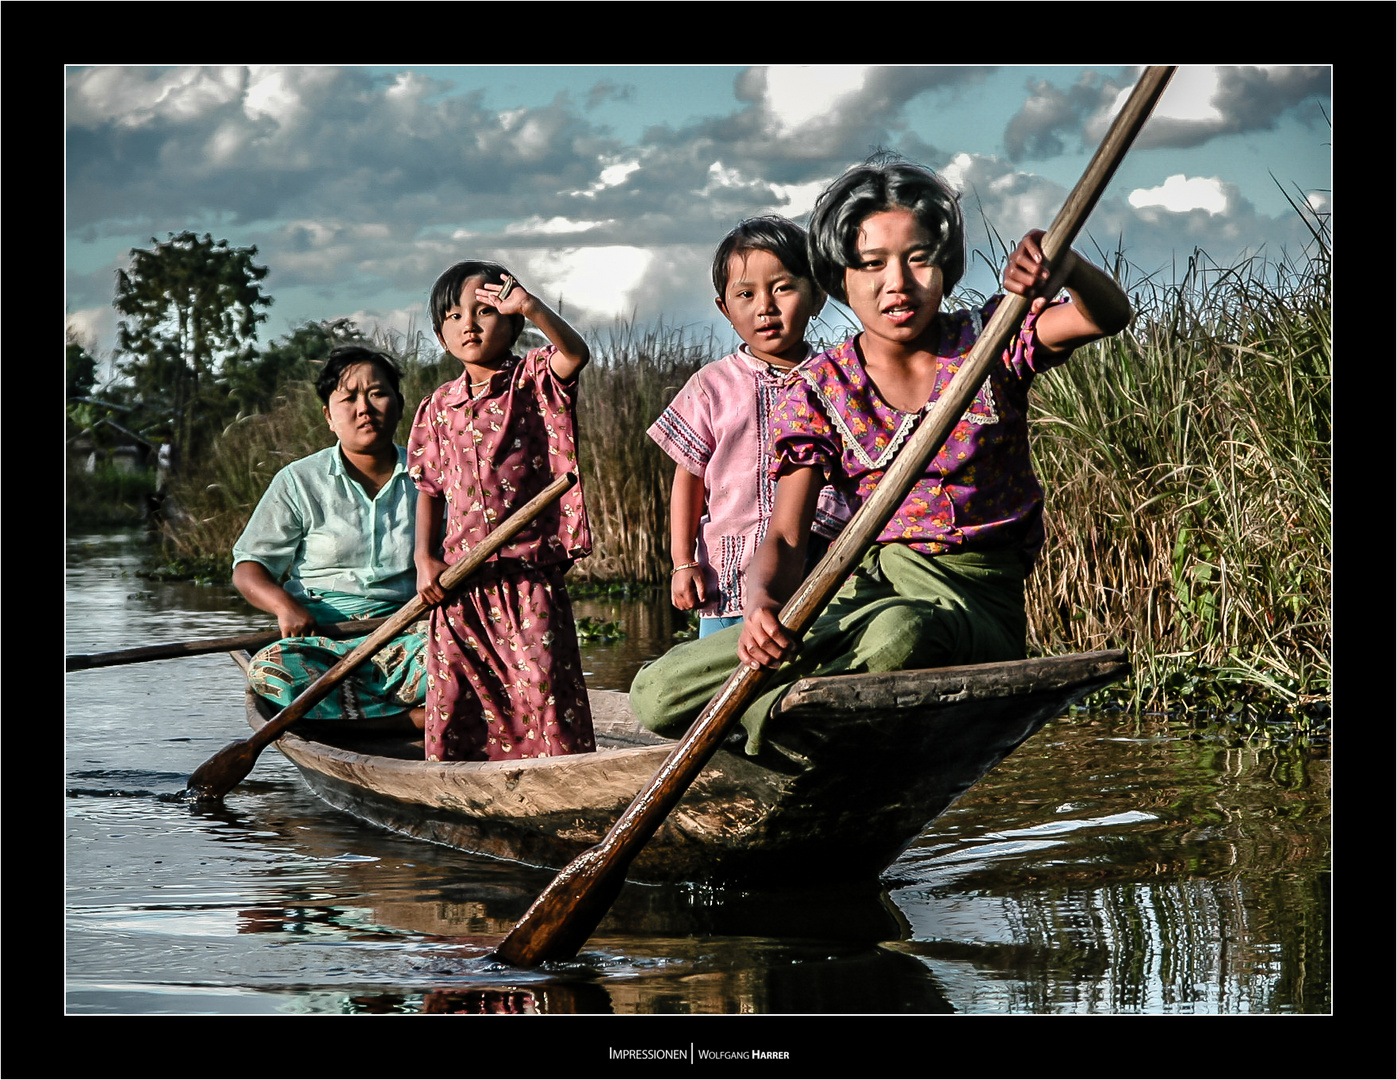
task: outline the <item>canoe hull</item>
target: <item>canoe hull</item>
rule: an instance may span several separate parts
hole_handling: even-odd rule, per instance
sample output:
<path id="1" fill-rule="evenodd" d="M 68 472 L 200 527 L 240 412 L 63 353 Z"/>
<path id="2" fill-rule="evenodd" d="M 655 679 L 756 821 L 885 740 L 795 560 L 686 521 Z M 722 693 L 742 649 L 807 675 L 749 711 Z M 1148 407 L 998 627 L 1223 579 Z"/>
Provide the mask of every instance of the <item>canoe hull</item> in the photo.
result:
<path id="1" fill-rule="evenodd" d="M 1007 664 L 804 680 L 791 687 L 772 718 L 770 745 L 757 759 L 723 747 L 717 752 L 629 869 L 630 880 L 793 884 L 876 878 L 932 820 L 1043 724 L 1089 693 L 1122 677 L 1130 668 L 1122 652 L 1108 652 Z M 402 741 L 352 739 L 307 732 L 284 734 L 276 744 L 323 800 L 347 813 L 397 832 L 470 852 L 558 870 L 600 839 L 665 760 L 673 744 L 638 729 L 622 693 L 591 692 L 600 749 L 592 754 L 522 761 L 433 763 L 407 757 Z M 254 729 L 264 723 L 270 707 L 249 693 L 247 714 Z"/>

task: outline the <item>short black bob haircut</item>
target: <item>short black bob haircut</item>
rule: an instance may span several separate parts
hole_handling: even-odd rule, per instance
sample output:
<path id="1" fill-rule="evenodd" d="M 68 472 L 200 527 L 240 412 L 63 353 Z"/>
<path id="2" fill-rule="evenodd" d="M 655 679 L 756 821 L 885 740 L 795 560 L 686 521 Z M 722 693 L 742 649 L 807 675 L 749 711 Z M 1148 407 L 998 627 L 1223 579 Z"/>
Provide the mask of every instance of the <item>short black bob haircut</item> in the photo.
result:
<path id="1" fill-rule="evenodd" d="M 460 303 L 461 291 L 466 281 L 474 277 L 482 277 L 486 283 L 503 285 L 505 276 L 513 276 L 504 266 L 493 262 L 472 260 L 457 263 L 441 274 L 433 286 L 429 297 L 429 306 L 435 334 L 440 338 L 442 326 L 449 310 Z M 513 334 L 510 341 L 511 349 L 517 341 L 525 326 L 525 319 L 520 313 L 508 316 L 513 326 Z"/>
<path id="2" fill-rule="evenodd" d="M 386 354 L 360 345 L 341 345 L 331 351 L 316 381 L 316 392 L 323 404 L 328 405 L 330 397 L 338 386 L 346 369 L 360 363 L 370 363 L 379 369 L 390 385 L 401 409 L 405 403 L 400 388 L 401 374 L 396 362 Z"/>
<path id="3" fill-rule="evenodd" d="M 887 155 L 878 155 L 840 175 L 817 199 L 809 222 L 810 260 L 816 281 L 827 293 L 846 305 L 845 270 L 859 263 L 857 248 L 860 224 L 870 215 L 896 208 L 908 209 L 934 238 L 929 260 L 942 271 L 944 294 L 948 295 L 963 275 L 965 267 L 964 227 L 957 194 L 938 176 L 923 166 Z"/>
<path id="4" fill-rule="evenodd" d="M 712 265 L 712 280 L 718 299 L 726 299 L 725 291 L 729 281 L 729 263 L 732 255 L 755 250 L 763 250 L 775 256 L 792 276 L 815 283 L 810 264 L 807 235 L 801 227 L 784 217 L 769 215 L 743 220 L 726 235 L 716 249 Z"/>

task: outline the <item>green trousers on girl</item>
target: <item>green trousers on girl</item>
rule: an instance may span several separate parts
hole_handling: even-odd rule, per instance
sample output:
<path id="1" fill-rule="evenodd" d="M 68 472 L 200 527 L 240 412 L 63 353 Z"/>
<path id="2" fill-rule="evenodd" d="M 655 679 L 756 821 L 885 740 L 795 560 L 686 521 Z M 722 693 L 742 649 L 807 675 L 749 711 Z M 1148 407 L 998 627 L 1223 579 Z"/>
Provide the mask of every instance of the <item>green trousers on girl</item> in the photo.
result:
<path id="1" fill-rule="evenodd" d="M 902 544 L 874 544 L 806 634 L 795 658 L 779 669 L 741 716 L 749 756 L 759 753 L 768 735 L 770 709 L 793 682 L 805 677 L 867 673 L 1022 659 L 1025 653 L 1024 563 L 1017 552 L 925 556 Z M 682 736 L 738 665 L 736 651 L 742 628 L 740 624 L 678 646 L 640 671 L 633 682 L 629 696 L 633 711 L 647 728 L 670 737 Z"/>

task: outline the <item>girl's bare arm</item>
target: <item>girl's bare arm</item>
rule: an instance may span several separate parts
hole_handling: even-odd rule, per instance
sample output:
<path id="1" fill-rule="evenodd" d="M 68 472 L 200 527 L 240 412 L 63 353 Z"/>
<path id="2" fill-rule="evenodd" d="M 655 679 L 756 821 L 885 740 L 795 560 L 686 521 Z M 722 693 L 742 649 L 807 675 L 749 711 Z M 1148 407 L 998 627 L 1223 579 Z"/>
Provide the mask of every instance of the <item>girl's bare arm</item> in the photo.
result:
<path id="1" fill-rule="evenodd" d="M 671 597 L 673 605 L 680 610 L 691 610 L 707 601 L 702 567 L 696 565 L 697 534 L 705 503 L 705 487 L 703 478 L 691 473 L 681 465 L 677 465 L 672 485 L 670 513 L 670 534 L 671 556 L 674 567 L 688 567 L 671 574 Z"/>
<path id="2" fill-rule="evenodd" d="M 499 298 L 503 287 L 490 284 L 485 285 L 476 293 L 481 300 L 492 305 L 504 315 L 521 314 L 539 329 L 556 348 L 549 365 L 560 380 L 567 381 L 573 379 L 590 360 L 590 351 L 584 340 L 563 318 L 537 297 L 527 292 L 517 279 L 509 278 L 514 283 L 504 298 Z"/>
<path id="3" fill-rule="evenodd" d="M 445 499 L 441 496 L 435 496 L 419 491 L 416 509 L 414 551 L 418 596 L 426 604 L 437 604 L 446 596 L 440 584 L 441 575 L 448 565 L 437 555 L 440 545 L 439 538 L 444 517 Z"/>
<path id="4" fill-rule="evenodd" d="M 1056 276 L 1041 249 L 1042 230 L 1033 230 L 1025 236 L 1011 257 L 1005 271 L 1004 284 L 1008 291 L 1032 298 L 1032 310 L 1042 312 L 1034 326 L 1039 342 L 1051 351 L 1066 352 L 1103 337 L 1118 333 L 1127 326 L 1132 314 L 1128 298 L 1112 278 L 1101 269 L 1072 251 L 1064 257 L 1069 263 L 1061 285 L 1069 292 L 1072 302 L 1043 310 L 1048 302 L 1047 289 Z"/>

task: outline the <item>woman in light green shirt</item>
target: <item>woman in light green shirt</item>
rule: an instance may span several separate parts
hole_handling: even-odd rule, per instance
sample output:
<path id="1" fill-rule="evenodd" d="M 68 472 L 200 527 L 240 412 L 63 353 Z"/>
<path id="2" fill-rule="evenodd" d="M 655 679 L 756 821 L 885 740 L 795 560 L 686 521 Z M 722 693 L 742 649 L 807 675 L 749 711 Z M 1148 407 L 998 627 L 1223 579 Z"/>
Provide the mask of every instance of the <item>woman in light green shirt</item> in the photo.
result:
<path id="1" fill-rule="evenodd" d="M 336 445 L 291 463 L 276 474 L 233 549 L 233 584 L 250 604 L 275 616 L 284 638 L 255 655 L 248 678 L 255 692 L 284 707 L 363 639 L 333 640 L 313 633 L 319 624 L 390 615 L 411 599 L 417 590 L 413 550 L 417 491 L 406 471 L 406 451 L 392 440 L 403 410 L 399 372 L 390 357 L 360 346 L 344 346 L 333 350 L 316 384 L 327 423 L 338 439 Z M 425 624 L 416 624 L 353 673 L 308 714 L 308 718 L 380 720 L 408 713 L 419 727 L 425 691 Z"/>

